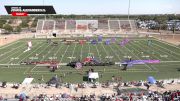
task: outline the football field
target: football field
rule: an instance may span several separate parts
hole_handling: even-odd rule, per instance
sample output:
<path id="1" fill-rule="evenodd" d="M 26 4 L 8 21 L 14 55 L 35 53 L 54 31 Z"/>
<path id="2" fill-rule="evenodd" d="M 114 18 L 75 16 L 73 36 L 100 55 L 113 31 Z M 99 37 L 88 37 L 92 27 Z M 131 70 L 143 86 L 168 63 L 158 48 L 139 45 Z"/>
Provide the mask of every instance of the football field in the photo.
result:
<path id="1" fill-rule="evenodd" d="M 36 79 L 33 83 L 42 82 L 38 80 L 43 76 L 45 82 L 51 78 L 52 76 L 57 75 L 62 78 L 63 82 L 83 82 L 83 78 L 87 75 L 86 73 L 90 68 L 94 68 L 95 72 L 99 72 L 100 76 L 99 81 L 103 82 L 111 79 L 112 76 L 122 77 L 123 81 L 138 80 L 146 80 L 148 76 L 153 76 L 157 79 L 180 78 L 180 47 L 152 38 L 151 39 L 141 38 L 130 38 L 128 43 L 124 46 L 120 46 L 119 44 L 122 40 L 122 38 L 117 38 L 115 43 L 110 43 L 110 45 L 104 44 L 104 41 L 109 38 L 103 38 L 103 41 L 98 43 L 94 45 L 89 42 L 84 43 L 86 44 L 80 44 L 77 42 L 72 43 L 68 45 L 63 42 L 62 43 L 62 39 L 52 39 L 52 41 L 58 43 L 58 45 L 54 45 L 47 43 L 47 39 L 22 39 L 4 46 L 0 47 L 0 81 L 18 82 L 22 82 L 24 78 L 30 76 Z M 84 66 L 82 70 L 82 75 L 81 71 L 65 65 L 66 64 L 72 61 L 78 60 L 83 61 L 89 54 L 93 55 L 97 60 L 105 62 L 106 61 L 111 61 L 117 64 L 110 66 Z M 130 57 L 134 60 L 160 60 L 160 63 L 152 64 L 138 64 L 128 68 L 127 71 L 120 70 L 123 68 L 119 66 L 119 62 L 121 62 L 128 58 Z M 39 62 L 46 61 L 53 61 L 59 61 L 59 68 L 55 72 L 51 72 L 47 66 L 33 65 L 27 65 L 21 64 L 22 62 L 33 61 Z M 32 48 L 30 51 L 24 52 L 27 48 L 27 41 L 32 41 Z M 148 46 L 148 40 L 151 40 L 151 42 Z"/>

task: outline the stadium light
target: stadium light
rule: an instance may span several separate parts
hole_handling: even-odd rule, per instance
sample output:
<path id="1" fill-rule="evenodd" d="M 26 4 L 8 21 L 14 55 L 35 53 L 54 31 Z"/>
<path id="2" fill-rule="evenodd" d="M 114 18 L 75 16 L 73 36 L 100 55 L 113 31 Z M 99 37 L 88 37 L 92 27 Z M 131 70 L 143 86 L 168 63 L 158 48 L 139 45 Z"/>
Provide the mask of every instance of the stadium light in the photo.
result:
<path id="1" fill-rule="evenodd" d="M 43 0 L 43 7 L 45 5 L 45 1 Z M 45 21 L 46 19 L 46 13 L 45 15 Z"/>
<path id="2" fill-rule="evenodd" d="M 130 11 L 130 4 L 131 0 L 129 0 L 128 11 L 128 19 L 129 21 Z"/>

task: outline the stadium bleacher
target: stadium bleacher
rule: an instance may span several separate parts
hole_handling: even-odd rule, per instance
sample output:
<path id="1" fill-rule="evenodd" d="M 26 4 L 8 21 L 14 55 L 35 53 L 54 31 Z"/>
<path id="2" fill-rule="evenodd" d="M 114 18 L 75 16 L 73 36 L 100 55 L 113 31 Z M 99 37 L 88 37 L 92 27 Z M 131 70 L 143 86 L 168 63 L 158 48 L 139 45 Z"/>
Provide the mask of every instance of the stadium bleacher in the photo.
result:
<path id="1" fill-rule="evenodd" d="M 109 23 L 110 29 L 113 30 L 117 31 L 120 30 L 119 20 L 110 20 Z"/>
<path id="2" fill-rule="evenodd" d="M 98 20 L 98 29 L 103 30 L 109 30 L 108 20 Z"/>
<path id="3" fill-rule="evenodd" d="M 65 20 L 56 20 L 55 23 L 55 30 L 65 30 Z"/>
<path id="4" fill-rule="evenodd" d="M 40 20 L 37 22 L 37 26 L 36 31 L 41 31 L 43 26 L 44 20 Z"/>
<path id="5" fill-rule="evenodd" d="M 129 21 L 130 20 L 121 20 L 120 22 L 120 26 L 123 31 L 131 31 L 131 25 Z"/>
<path id="6" fill-rule="evenodd" d="M 44 23 L 43 30 L 53 30 L 54 29 L 54 25 L 55 21 L 53 20 L 45 20 Z"/>
<path id="7" fill-rule="evenodd" d="M 66 23 L 67 23 L 66 26 L 67 31 L 68 29 L 71 30 L 75 30 L 76 28 L 76 21 L 74 20 L 67 20 Z"/>
<path id="8" fill-rule="evenodd" d="M 116 20 L 118 19 L 112 20 L 101 19 L 99 20 L 62 20 L 59 19 L 55 20 L 38 20 L 36 31 L 42 33 L 40 34 L 44 33 L 60 32 L 61 34 L 61 32 L 66 34 L 71 33 L 84 33 L 85 30 L 85 33 L 104 33 L 107 31 L 112 34 L 115 33 L 133 33 L 137 31 L 136 28 L 136 24 L 134 20 Z M 46 34 L 42 34 L 44 35 Z"/>

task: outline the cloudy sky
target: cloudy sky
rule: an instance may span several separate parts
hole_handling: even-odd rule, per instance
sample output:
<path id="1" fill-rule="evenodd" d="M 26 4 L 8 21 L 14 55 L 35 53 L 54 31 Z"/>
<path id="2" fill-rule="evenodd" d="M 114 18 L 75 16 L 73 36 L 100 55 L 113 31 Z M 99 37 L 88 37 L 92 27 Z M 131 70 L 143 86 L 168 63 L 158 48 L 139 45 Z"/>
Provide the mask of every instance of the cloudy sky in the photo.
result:
<path id="1" fill-rule="evenodd" d="M 128 4 L 129 0 L 44 0 L 44 4 L 47 5 L 53 5 L 55 9 L 58 14 L 127 14 L 128 12 Z M 130 0 L 131 2 L 130 14 L 180 14 L 180 0 Z M 0 15 L 4 15 L 7 14 L 6 9 L 5 11 L 4 5 L 43 5 L 43 0 L 1 0 L 0 5 Z"/>

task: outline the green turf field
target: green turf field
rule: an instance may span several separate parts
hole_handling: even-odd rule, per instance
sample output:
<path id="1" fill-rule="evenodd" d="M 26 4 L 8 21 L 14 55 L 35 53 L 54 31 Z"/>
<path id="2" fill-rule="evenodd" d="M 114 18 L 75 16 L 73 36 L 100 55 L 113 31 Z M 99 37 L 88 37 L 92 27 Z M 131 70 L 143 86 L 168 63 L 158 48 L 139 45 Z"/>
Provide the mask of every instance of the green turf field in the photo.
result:
<path id="1" fill-rule="evenodd" d="M 148 43 L 146 38 L 132 38 L 130 42 L 123 47 L 117 44 L 123 39 L 121 38 L 117 38 L 116 43 L 112 43 L 111 45 L 105 45 L 104 42 L 93 45 L 91 43 L 87 43 L 81 46 L 79 43 L 72 43 L 71 45 L 67 45 L 59 41 L 61 39 L 53 39 L 52 41 L 60 43 L 56 46 L 52 46 L 51 44 L 48 44 L 46 39 L 22 39 L 4 46 L 0 47 L 0 81 L 18 82 L 22 82 L 24 78 L 30 75 L 35 78 L 35 82 L 41 82 L 37 80 L 43 76 L 45 80 L 44 82 L 56 74 L 62 78 L 64 82 L 82 82 L 85 75 L 86 77 L 86 72 L 90 68 L 94 68 L 94 70 L 100 73 L 100 80 L 101 82 L 105 81 L 110 80 L 112 76 L 118 76 L 122 77 L 124 81 L 135 80 L 145 80 L 149 76 L 153 76 L 157 79 L 176 78 L 180 78 L 180 48 L 165 42 L 162 42 L 152 38 L 152 43 L 149 47 L 147 44 Z M 131 56 L 133 60 L 143 60 L 152 59 L 159 60 L 162 62 L 158 64 L 135 65 L 130 68 L 126 71 L 122 71 L 119 65 L 100 67 L 83 67 L 83 74 L 80 74 L 80 71 L 70 67 L 62 65 L 61 64 L 80 59 L 81 60 L 87 57 L 90 53 L 94 55 L 98 60 L 103 61 L 108 61 L 107 57 L 112 57 L 110 60 L 114 62 L 118 62 L 123 61 L 126 57 Z M 56 60 L 60 62 L 60 68 L 54 73 L 50 72 L 48 68 L 44 66 L 32 65 L 19 65 L 23 61 L 31 61 L 29 60 L 36 61 L 45 61 Z M 33 45 L 32 50 L 26 52 L 22 52 L 27 49 L 27 41 L 31 40 Z"/>

